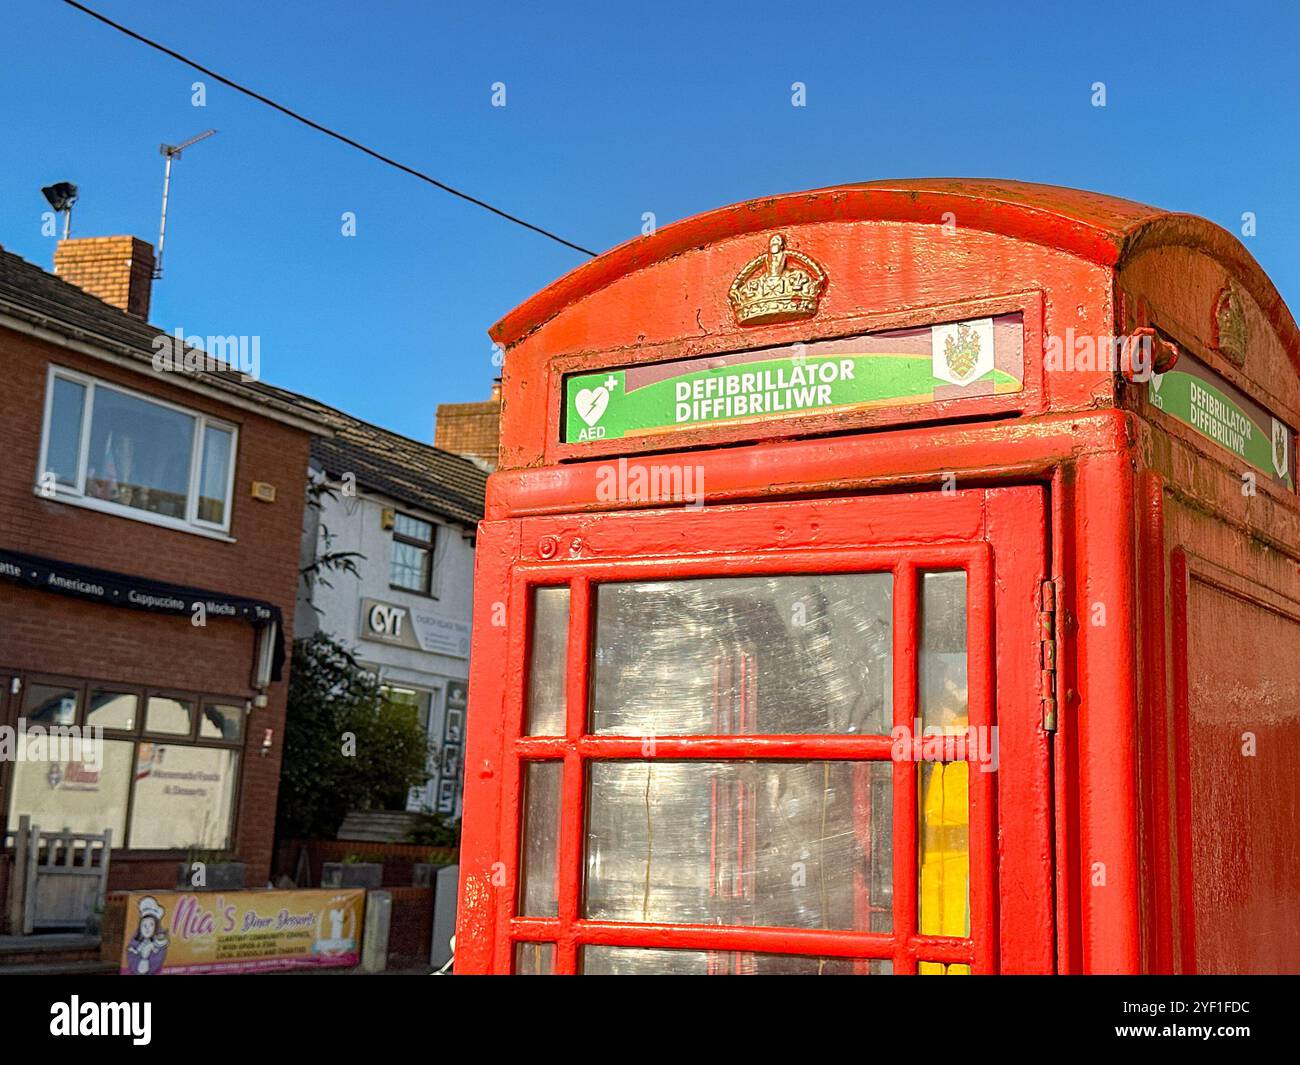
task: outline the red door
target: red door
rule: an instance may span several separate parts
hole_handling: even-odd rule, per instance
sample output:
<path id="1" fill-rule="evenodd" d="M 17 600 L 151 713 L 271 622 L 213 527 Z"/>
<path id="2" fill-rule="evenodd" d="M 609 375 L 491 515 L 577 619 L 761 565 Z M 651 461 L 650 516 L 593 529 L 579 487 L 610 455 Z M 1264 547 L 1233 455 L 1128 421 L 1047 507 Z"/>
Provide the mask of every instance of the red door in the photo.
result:
<path id="1" fill-rule="evenodd" d="M 1046 573 L 1043 490 L 1019 487 L 486 522 L 480 537 L 457 972 L 885 973 L 1040 972 L 1053 969 L 1048 747 L 1042 723 L 1037 596 Z"/>

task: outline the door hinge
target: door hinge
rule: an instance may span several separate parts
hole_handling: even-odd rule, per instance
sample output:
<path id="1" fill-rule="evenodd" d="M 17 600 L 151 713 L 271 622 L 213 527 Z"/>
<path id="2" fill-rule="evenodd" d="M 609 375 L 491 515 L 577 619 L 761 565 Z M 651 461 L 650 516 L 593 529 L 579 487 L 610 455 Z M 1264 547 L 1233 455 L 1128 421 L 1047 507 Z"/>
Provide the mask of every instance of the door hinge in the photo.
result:
<path id="1" fill-rule="evenodd" d="M 1039 664 L 1039 687 L 1042 727 L 1046 732 L 1055 732 L 1057 728 L 1058 705 L 1057 696 L 1057 654 L 1058 650 L 1056 624 L 1057 608 L 1057 590 L 1055 581 L 1048 579 L 1040 584 L 1038 599 L 1037 633 Z"/>

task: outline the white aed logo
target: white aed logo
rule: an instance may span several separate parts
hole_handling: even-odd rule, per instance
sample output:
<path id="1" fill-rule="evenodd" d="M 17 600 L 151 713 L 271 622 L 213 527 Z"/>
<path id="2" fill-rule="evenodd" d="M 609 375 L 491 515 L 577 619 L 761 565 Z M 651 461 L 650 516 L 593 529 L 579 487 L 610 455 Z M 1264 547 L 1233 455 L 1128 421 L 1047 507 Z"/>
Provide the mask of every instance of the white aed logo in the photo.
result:
<path id="1" fill-rule="evenodd" d="M 405 608 L 379 603 L 372 605 L 368 613 L 368 623 L 371 630 L 381 636 L 385 636 L 395 639 L 401 639 L 403 626 L 406 615 Z"/>

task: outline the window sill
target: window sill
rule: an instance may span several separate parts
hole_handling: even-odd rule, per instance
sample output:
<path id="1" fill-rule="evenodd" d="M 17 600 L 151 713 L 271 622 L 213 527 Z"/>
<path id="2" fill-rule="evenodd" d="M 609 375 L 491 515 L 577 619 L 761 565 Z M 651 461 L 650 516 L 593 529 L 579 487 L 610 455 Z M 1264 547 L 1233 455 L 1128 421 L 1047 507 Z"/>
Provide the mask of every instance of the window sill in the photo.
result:
<path id="1" fill-rule="evenodd" d="M 390 584 L 389 587 L 390 592 L 403 594 L 435 602 L 439 601 L 439 597 L 431 592 L 418 591 L 410 588 Z"/>
<path id="2" fill-rule="evenodd" d="M 66 504 L 168 529 L 229 543 L 238 541 L 224 531 L 192 525 L 182 520 L 122 506 L 116 503 L 68 493 L 60 488 L 54 496 L 46 495 L 38 486 L 33 488 L 33 495 L 46 501 Z"/>

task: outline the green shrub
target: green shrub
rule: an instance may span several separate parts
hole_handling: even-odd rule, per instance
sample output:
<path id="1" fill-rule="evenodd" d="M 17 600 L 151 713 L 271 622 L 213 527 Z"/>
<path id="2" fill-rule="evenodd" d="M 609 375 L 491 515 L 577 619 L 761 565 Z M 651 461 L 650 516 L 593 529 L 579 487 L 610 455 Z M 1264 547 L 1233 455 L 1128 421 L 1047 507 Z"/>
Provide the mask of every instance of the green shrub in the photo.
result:
<path id="1" fill-rule="evenodd" d="M 448 815 L 440 813 L 424 813 L 406 836 L 408 842 L 439 848 L 453 848 L 459 846 L 461 824 L 460 819 L 453 819 Z"/>
<path id="2" fill-rule="evenodd" d="M 277 816 L 277 833 L 281 838 L 332 839 L 350 810 L 404 809 L 409 789 L 425 781 L 431 749 L 424 731 L 404 708 L 391 705 L 383 698 L 377 677 L 363 669 L 346 646 L 325 633 L 294 641 Z"/>

